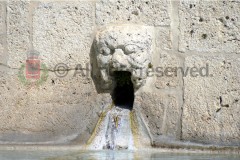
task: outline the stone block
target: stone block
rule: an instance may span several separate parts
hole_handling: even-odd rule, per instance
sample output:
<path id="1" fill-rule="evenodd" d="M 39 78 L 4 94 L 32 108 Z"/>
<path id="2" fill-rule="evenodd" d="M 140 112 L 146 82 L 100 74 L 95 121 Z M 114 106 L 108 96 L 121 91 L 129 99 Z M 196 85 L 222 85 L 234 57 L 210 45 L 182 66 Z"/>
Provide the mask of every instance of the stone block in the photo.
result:
<path id="1" fill-rule="evenodd" d="M 168 6 L 170 5 L 170 1 L 166 0 L 134 0 L 130 1 L 124 0 L 101 0 L 97 2 L 96 7 L 96 23 L 99 25 L 104 25 L 112 23 L 125 23 L 144 24 L 154 26 L 166 25 L 170 25 L 170 20 L 168 10 Z"/>
<path id="2" fill-rule="evenodd" d="M 181 86 L 182 82 L 182 74 L 180 71 L 179 67 L 181 67 L 181 63 L 180 58 L 173 54 L 163 51 L 158 50 L 158 57 L 156 62 L 155 60 L 156 66 L 153 66 L 156 79 L 155 83 L 155 87 L 158 89 L 176 88 L 177 87 Z"/>
<path id="3" fill-rule="evenodd" d="M 0 63 L 5 64 L 6 64 L 7 55 L 6 50 L 6 23 L 5 24 L 6 18 L 6 2 L 0 2 Z"/>
<path id="4" fill-rule="evenodd" d="M 5 24 L 5 4 L 7 4 L 1 1 L 0 2 L 0 36 L 5 32 L 4 30 L 5 26 L 4 28 Z"/>
<path id="5" fill-rule="evenodd" d="M 139 110 L 143 117 L 143 118 L 147 125 L 154 139 L 159 137 L 164 136 L 168 137 L 174 140 L 175 139 L 179 139 L 181 130 L 180 125 L 181 125 L 180 121 L 181 117 L 181 106 L 177 95 L 173 94 L 155 93 L 150 93 L 144 92 L 135 96 L 135 102 L 134 109 Z"/>
<path id="6" fill-rule="evenodd" d="M 1 25 L 0 30 L 0 36 L 3 36 L 1 35 L 5 33 L 6 34 L 5 30 L 6 26 L 5 28 L 6 23 L 5 25 L 6 16 L 5 18 L 6 14 L 6 2 L 4 2 L 0 1 L 0 27 Z"/>
<path id="7" fill-rule="evenodd" d="M 211 56 L 207 57 L 201 56 L 191 56 L 186 58 L 185 66 L 190 67 L 206 67 L 207 63 L 209 66 L 209 76 L 203 76 L 193 77 L 189 75 L 184 78 L 184 102 L 182 124 L 182 131 L 184 140 L 210 144 L 233 145 L 240 145 L 240 139 L 239 141 L 240 132 L 239 128 L 240 124 L 240 120 L 239 116 L 240 110 L 240 69 L 239 71 L 240 63 L 240 58 L 232 56 Z"/>
<path id="8" fill-rule="evenodd" d="M 172 45 L 171 34 L 170 28 L 162 27 L 155 27 L 156 41 L 156 47 L 161 49 L 164 50 L 168 50 L 172 49 Z"/>
<path id="9" fill-rule="evenodd" d="M 20 68 L 21 64 L 25 61 L 26 57 L 26 53 L 30 50 L 31 46 L 30 30 L 31 30 L 30 2 L 28 1 L 9 1 L 7 4 L 7 41 L 9 58 L 8 61 L 8 65 L 13 68 Z"/>
<path id="10" fill-rule="evenodd" d="M 192 51 L 205 52 L 224 52 L 226 53 L 235 52 L 239 53 L 240 43 L 240 33 L 239 28 L 240 22 L 240 18 L 238 13 L 240 12 L 240 5 L 239 1 L 226 1 L 222 0 L 218 1 L 198 0 L 194 1 L 185 0 L 181 0 L 179 9 L 180 29 L 180 36 L 179 49 L 184 52 L 188 50 Z"/>
<path id="11" fill-rule="evenodd" d="M 75 68 L 78 63 L 83 65 L 89 62 L 89 56 L 92 43 L 94 26 L 94 3 L 86 1 L 74 1 L 72 2 L 43 2 L 39 3 L 34 12 L 33 17 L 33 45 L 34 49 L 40 52 L 41 58 L 44 62 L 49 68 L 53 69 L 55 65 L 59 63 L 63 63 L 67 64 L 71 68 Z"/>

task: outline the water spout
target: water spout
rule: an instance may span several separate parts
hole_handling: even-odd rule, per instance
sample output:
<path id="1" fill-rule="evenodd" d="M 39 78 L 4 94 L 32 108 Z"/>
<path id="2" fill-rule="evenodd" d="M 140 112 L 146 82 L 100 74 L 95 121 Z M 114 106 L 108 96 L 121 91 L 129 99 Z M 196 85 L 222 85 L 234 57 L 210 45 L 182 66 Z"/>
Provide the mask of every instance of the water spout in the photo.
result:
<path id="1" fill-rule="evenodd" d="M 115 106 L 108 110 L 109 111 L 103 113 L 99 120 L 98 124 L 96 126 L 95 130 L 92 135 L 92 136 L 89 140 L 88 145 L 90 149 L 108 149 L 112 150 L 119 149 L 133 149 L 133 137 L 131 127 L 131 122 L 130 113 L 131 111 L 127 109 L 123 109 Z"/>

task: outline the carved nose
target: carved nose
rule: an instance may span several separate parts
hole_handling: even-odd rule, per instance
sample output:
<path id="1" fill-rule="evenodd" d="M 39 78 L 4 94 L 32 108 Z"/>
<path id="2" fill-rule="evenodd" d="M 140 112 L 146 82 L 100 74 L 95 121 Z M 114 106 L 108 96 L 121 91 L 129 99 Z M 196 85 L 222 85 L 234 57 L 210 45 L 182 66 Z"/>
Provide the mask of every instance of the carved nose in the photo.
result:
<path id="1" fill-rule="evenodd" d="M 127 55 L 125 55 L 122 49 L 115 49 L 115 51 L 112 57 L 112 61 L 113 65 L 114 68 L 119 69 L 123 68 L 130 67 L 130 66 L 127 59 Z"/>

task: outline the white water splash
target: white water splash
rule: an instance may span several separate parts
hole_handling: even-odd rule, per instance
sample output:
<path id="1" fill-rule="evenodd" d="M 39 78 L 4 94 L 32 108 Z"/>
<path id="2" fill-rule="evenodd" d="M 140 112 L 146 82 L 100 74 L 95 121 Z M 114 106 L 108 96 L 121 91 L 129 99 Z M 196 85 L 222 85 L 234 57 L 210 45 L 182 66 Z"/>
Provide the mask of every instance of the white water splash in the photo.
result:
<path id="1" fill-rule="evenodd" d="M 90 149 L 112 149 L 110 150 L 119 149 L 132 149 L 134 148 L 133 141 L 133 137 L 131 129 L 130 110 L 117 107 L 113 107 L 112 109 L 108 111 L 104 117 L 102 117 L 101 121 L 97 126 L 95 135 L 94 139 L 88 147 Z"/>

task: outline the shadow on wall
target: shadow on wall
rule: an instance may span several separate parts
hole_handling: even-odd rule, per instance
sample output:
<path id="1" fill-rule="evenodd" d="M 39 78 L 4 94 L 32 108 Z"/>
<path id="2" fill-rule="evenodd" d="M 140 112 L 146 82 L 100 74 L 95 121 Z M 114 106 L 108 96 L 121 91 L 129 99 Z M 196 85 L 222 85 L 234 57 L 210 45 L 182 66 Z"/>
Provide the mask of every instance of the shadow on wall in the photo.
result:
<path id="1" fill-rule="evenodd" d="M 103 93 L 109 93 L 109 90 L 106 90 L 102 89 L 101 84 L 103 83 L 101 79 L 100 70 L 97 63 L 97 57 L 95 52 L 96 50 L 96 45 L 95 47 L 96 40 L 94 40 L 92 46 L 91 45 L 90 56 L 91 72 L 91 77 L 94 83 L 96 90 L 98 94 Z"/>

